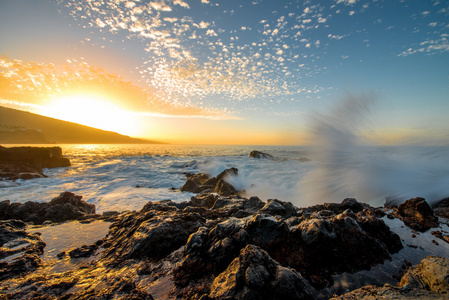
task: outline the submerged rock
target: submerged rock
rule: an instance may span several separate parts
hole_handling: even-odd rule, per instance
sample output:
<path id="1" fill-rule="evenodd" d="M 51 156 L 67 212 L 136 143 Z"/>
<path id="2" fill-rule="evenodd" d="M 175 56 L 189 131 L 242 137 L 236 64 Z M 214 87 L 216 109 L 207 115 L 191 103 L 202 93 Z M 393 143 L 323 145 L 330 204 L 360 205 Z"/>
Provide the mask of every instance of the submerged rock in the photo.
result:
<path id="1" fill-rule="evenodd" d="M 70 192 L 63 192 L 57 197 L 48 202 L 35 202 L 29 201 L 25 203 L 12 203 L 8 200 L 0 202 L 0 220 L 15 219 L 33 223 L 37 225 L 44 223 L 45 221 L 60 222 L 71 220 L 82 220 L 95 215 L 95 205 L 87 203 L 82 200 L 82 196 L 78 196 Z"/>
<path id="2" fill-rule="evenodd" d="M 261 152 L 256 150 L 251 152 L 250 151 L 249 157 L 253 158 L 262 159 L 273 159 L 275 158 L 271 155 L 267 153 Z"/>
<path id="3" fill-rule="evenodd" d="M 431 228 L 439 226 L 438 219 L 434 216 L 432 208 L 429 205 L 424 198 L 416 198 L 410 199 L 403 203 L 399 205 L 395 211 L 395 215 L 403 221 L 409 227 L 418 231 L 424 232 Z"/>

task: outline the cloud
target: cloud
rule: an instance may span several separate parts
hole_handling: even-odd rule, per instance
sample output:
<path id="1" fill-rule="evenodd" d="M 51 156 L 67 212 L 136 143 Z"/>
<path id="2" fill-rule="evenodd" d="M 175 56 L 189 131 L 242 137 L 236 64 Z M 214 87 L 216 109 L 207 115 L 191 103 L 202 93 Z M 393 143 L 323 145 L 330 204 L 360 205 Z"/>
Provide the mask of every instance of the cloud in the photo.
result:
<path id="1" fill-rule="evenodd" d="M 44 106 L 52 99 L 82 94 L 100 95 L 108 99 L 112 103 L 127 110 L 144 114 L 171 116 L 178 116 L 201 117 L 220 119 L 236 118 L 223 110 L 202 108 L 189 105 L 175 104 L 164 100 L 156 95 L 150 90 L 144 89 L 130 82 L 126 81 L 118 75 L 107 73 L 100 68 L 92 66 L 85 62 L 80 62 L 69 59 L 67 64 L 58 66 L 33 62 L 28 63 L 3 56 L 0 60 L 0 99 L 2 104 L 12 107 L 21 108 L 36 112 L 39 107 Z"/>
<path id="2" fill-rule="evenodd" d="M 174 0 L 173 3 L 174 5 L 178 5 L 185 8 L 190 8 L 188 4 L 185 2 L 181 0 Z"/>

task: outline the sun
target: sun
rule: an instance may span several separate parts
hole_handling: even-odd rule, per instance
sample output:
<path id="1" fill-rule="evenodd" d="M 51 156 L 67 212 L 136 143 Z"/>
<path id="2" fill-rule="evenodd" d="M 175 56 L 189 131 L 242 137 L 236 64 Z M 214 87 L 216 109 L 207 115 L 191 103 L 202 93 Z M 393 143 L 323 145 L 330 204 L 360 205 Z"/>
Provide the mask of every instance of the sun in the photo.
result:
<path id="1" fill-rule="evenodd" d="M 72 122 L 92 127 L 109 131 L 113 131 L 122 134 L 134 136 L 138 131 L 138 126 L 134 113 L 127 111 L 112 103 L 104 97 L 97 95 L 88 95 L 81 94 L 56 98 L 40 109 L 39 113 L 46 116 L 58 119 Z"/>

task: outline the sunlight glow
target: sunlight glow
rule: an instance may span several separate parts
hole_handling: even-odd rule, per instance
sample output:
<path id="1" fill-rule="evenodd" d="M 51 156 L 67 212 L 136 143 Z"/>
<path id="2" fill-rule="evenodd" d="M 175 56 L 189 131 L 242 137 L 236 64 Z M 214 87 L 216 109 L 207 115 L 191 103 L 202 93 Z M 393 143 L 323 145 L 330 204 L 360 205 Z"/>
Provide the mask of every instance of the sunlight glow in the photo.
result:
<path id="1" fill-rule="evenodd" d="M 138 125 L 133 113 L 122 109 L 116 105 L 108 101 L 107 99 L 97 95 L 82 95 L 76 95 L 56 98 L 47 105 L 43 106 L 39 112 L 43 115 L 92 127 L 109 131 L 113 131 L 122 134 L 134 136 L 138 130 Z"/>

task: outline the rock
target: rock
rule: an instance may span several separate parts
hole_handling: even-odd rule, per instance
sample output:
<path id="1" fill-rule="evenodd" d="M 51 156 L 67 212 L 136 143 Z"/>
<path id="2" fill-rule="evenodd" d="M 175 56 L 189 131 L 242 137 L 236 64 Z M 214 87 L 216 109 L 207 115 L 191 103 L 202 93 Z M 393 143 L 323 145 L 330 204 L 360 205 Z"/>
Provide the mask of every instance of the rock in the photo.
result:
<path id="1" fill-rule="evenodd" d="M 449 198 L 446 198 L 442 200 L 435 203 L 432 207 L 435 216 L 444 218 L 449 220 Z"/>
<path id="2" fill-rule="evenodd" d="M 440 257 L 430 256 L 421 261 L 419 265 L 410 268 L 402 278 L 398 285 L 400 287 L 410 286 L 414 288 L 429 290 L 436 293 L 449 295 L 449 259 Z"/>
<path id="3" fill-rule="evenodd" d="M 243 247 L 249 244 L 257 245 L 268 252 L 270 256 L 284 266 L 294 267 L 318 289 L 332 284 L 332 275 L 344 272 L 353 272 L 364 269 L 369 269 L 371 266 L 391 258 L 390 253 L 394 253 L 403 248 L 399 237 L 391 231 L 385 223 L 369 210 L 359 212 L 358 216 L 348 209 L 342 214 L 336 215 L 331 212 L 327 217 L 317 217 L 291 216 L 287 219 L 281 216 L 261 213 L 267 211 L 262 208 L 251 218 L 246 221 L 232 218 L 219 223 L 212 227 L 203 227 L 196 233 L 191 236 L 185 248 L 186 257 L 174 270 L 175 285 L 184 286 L 200 277 L 216 275 L 226 267 Z M 239 208 L 243 208 L 251 199 L 240 199 L 218 198 L 211 210 L 226 212 L 232 217 L 231 208 L 235 211 Z M 281 208 L 284 203 L 274 199 L 271 204 L 278 208 L 272 210 L 278 212 L 285 212 Z M 258 198 L 253 198 L 253 205 L 258 205 Z"/>
<path id="4" fill-rule="evenodd" d="M 46 245 L 38 234 L 31 234 L 25 231 L 26 224 L 20 221 L 14 220 L 9 220 L 5 221 L 0 221 L 0 259 L 3 259 L 0 263 L 0 281 L 17 277 L 31 272 L 43 265 L 39 255 L 43 254 L 43 250 Z M 9 260 L 8 258 L 12 256 Z"/>
<path id="5" fill-rule="evenodd" d="M 220 179 L 217 183 L 213 191 L 219 195 L 222 196 L 230 196 L 238 194 L 237 190 L 230 184 L 222 179 Z"/>
<path id="6" fill-rule="evenodd" d="M 298 209 L 289 203 L 274 199 L 264 203 L 258 197 L 245 198 L 241 196 L 224 197 L 210 194 L 193 196 L 190 202 L 178 203 L 168 200 L 147 203 L 139 212 L 123 212 L 115 216 L 107 237 L 103 240 L 101 252 L 97 252 L 98 243 L 66 251 L 59 258 L 80 258 L 99 253 L 89 263 L 76 266 L 73 270 L 56 274 L 41 272 L 35 276 L 17 277 L 13 280 L 6 279 L 0 286 L 0 293 L 6 294 L 13 299 L 60 299 L 128 299 L 128 290 L 130 299 L 175 299 L 309 299 L 316 293 L 311 286 L 319 289 L 331 286 L 333 275 L 367 269 L 389 258 L 402 247 L 399 237 L 390 231 L 380 218 L 378 210 L 349 199 L 343 204 L 323 206 L 323 210 L 312 208 Z M 21 207 L 18 203 L 0 202 L 0 208 Z M 73 195 L 68 204 L 78 201 Z M 0 234 L 0 239 L 9 236 Z M 347 207 L 352 207 L 357 213 Z"/>
<path id="7" fill-rule="evenodd" d="M 363 287 L 346 294 L 333 298 L 341 300 L 359 299 L 364 300 L 381 298 L 382 299 L 447 299 L 449 292 L 449 259 L 440 257 L 429 256 L 421 261 L 419 265 L 409 268 L 400 281 L 397 287 L 387 284 L 382 287 L 370 286 Z"/>
<path id="8" fill-rule="evenodd" d="M 61 147 L 14 147 L 8 148 L 0 146 L 0 178 L 4 178 L 8 180 L 24 179 L 28 179 L 46 176 L 42 173 L 44 167 L 45 168 L 67 167 L 71 165 L 69 159 L 63 157 Z"/>
<path id="9" fill-rule="evenodd" d="M 225 170 L 218 175 L 214 177 L 210 178 L 203 173 L 195 174 L 189 174 L 187 180 L 180 190 L 183 191 L 195 193 L 209 193 L 214 192 L 222 196 L 228 196 L 238 194 L 238 193 L 234 187 L 225 180 L 229 176 L 238 176 L 238 169 L 234 168 L 230 168 Z"/>
<path id="10" fill-rule="evenodd" d="M 29 201 L 25 203 L 12 203 L 8 200 L 0 202 L 0 220 L 15 219 L 36 224 L 42 224 L 46 221 L 59 222 L 70 220 L 82 220 L 95 214 L 95 205 L 87 203 L 82 200 L 82 196 L 78 196 L 69 192 L 63 192 L 57 197 L 51 200 L 50 203 L 44 202 L 35 202 Z"/>
<path id="11" fill-rule="evenodd" d="M 209 209 L 213 207 L 218 198 L 219 197 L 213 194 L 210 194 L 206 193 L 208 194 L 203 194 L 191 197 L 191 201 L 195 206 L 202 207 Z"/>
<path id="12" fill-rule="evenodd" d="M 112 224 L 107 238 L 104 243 L 109 247 L 103 252 L 103 257 L 111 261 L 111 263 L 116 264 L 128 259 L 151 259 L 155 260 L 160 259 L 182 246 L 186 243 L 190 235 L 203 225 L 205 220 L 198 214 L 194 213 L 187 213 L 180 211 L 175 207 L 167 205 L 155 204 L 148 203 L 138 214 L 134 213 L 130 213 Z M 171 207 L 175 210 L 167 210 L 166 207 Z"/>
<path id="13" fill-rule="evenodd" d="M 269 199 L 265 205 L 259 212 L 261 213 L 273 215 L 277 215 L 285 217 L 289 217 L 297 215 L 297 209 L 291 204 L 293 203 L 280 201 L 276 199 Z"/>
<path id="14" fill-rule="evenodd" d="M 248 245 L 242 249 L 239 256 L 232 261 L 228 268 L 216 277 L 211 286 L 209 297 L 211 299 L 239 299 L 243 300 L 264 299 L 313 299 L 310 285 L 307 282 L 299 273 L 293 270 L 283 267 L 271 258 L 268 253 L 259 247 L 252 245 Z"/>
<path id="15" fill-rule="evenodd" d="M 432 209 L 425 200 L 424 198 L 420 198 L 416 198 L 410 199 L 403 203 L 399 205 L 395 211 L 395 215 L 402 220 L 405 224 L 411 228 L 421 232 L 424 232 L 431 228 L 439 226 L 438 219 L 434 215 Z"/>
<path id="16" fill-rule="evenodd" d="M 273 159 L 275 158 L 271 155 L 270 154 L 258 151 L 255 150 L 255 151 L 250 152 L 249 157 L 253 158 L 262 159 Z"/>

